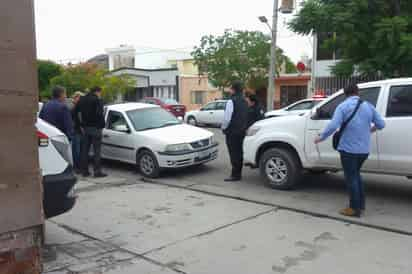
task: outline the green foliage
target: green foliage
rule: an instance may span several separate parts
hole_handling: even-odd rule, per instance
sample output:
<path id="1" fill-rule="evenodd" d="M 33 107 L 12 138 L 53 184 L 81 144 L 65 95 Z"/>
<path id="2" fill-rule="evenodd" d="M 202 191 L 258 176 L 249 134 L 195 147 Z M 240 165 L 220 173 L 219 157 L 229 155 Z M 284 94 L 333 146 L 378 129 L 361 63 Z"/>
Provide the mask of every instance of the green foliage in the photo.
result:
<path id="1" fill-rule="evenodd" d="M 69 97 L 70 96 L 77 91 L 87 92 L 91 88 L 95 86 L 100 86 L 103 90 L 103 97 L 106 102 L 111 102 L 115 100 L 118 94 L 125 94 L 129 89 L 135 85 L 135 81 L 130 77 L 125 75 L 119 76 L 114 76 L 107 73 L 107 71 L 100 69 L 96 64 L 80 64 L 65 68 L 62 74 L 50 80 L 52 85 L 60 85 L 66 88 Z"/>
<path id="2" fill-rule="evenodd" d="M 342 61 L 333 68 L 333 73 L 340 76 L 350 76 L 355 70 L 364 75 L 371 75 L 379 73 L 386 77 L 403 77 L 412 75 L 412 1 L 388 0 L 309 0 L 304 3 L 302 8 L 288 26 L 297 33 L 306 35 L 313 33 L 336 33 L 336 36 L 326 40 L 322 46 L 329 49 L 340 48 L 342 55 Z"/>
<path id="3" fill-rule="evenodd" d="M 267 82 L 270 51 L 270 38 L 262 33 L 254 31 L 236 31 L 226 30 L 222 36 L 218 36 L 208 35 L 201 38 L 200 46 L 194 48 L 192 55 L 201 72 L 203 73 L 207 72 L 210 80 L 216 86 L 221 88 L 228 87 L 233 80 L 241 79 L 247 84 L 249 88 L 258 89 L 267 86 Z M 283 50 L 277 49 L 277 73 L 285 63 L 287 73 L 296 72 L 296 68 L 289 58 L 283 54 Z"/>
<path id="4" fill-rule="evenodd" d="M 63 70 L 61 66 L 51 61 L 43 60 L 38 60 L 37 62 L 38 76 L 38 80 L 40 96 L 43 97 L 50 97 L 50 80 L 55 77 L 61 74 Z"/>

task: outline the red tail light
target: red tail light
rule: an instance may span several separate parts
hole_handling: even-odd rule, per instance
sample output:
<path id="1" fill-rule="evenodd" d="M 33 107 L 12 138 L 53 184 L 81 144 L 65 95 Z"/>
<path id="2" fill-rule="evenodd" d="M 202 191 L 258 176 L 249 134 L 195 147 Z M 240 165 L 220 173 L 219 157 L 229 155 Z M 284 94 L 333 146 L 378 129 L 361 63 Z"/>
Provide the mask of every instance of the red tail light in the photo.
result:
<path id="1" fill-rule="evenodd" d="M 40 148 L 41 147 L 47 147 L 49 144 L 49 137 L 47 135 L 40 131 L 37 131 L 37 135 Z"/>

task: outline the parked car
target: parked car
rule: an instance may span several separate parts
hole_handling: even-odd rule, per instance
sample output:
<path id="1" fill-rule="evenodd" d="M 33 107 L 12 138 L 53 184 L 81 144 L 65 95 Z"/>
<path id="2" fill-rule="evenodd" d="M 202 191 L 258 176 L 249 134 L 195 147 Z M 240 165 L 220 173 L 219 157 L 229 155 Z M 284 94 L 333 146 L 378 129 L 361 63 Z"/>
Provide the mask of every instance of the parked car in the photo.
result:
<path id="1" fill-rule="evenodd" d="M 306 99 L 298 101 L 290 105 L 283 108 L 265 113 L 265 118 L 269 118 L 282 116 L 293 115 L 300 115 L 309 112 L 314 107 L 325 99 L 325 97 L 318 97 L 316 98 Z"/>
<path id="2" fill-rule="evenodd" d="M 194 126 L 201 125 L 210 125 L 219 126 L 222 124 L 224 117 L 224 113 L 226 106 L 227 100 L 217 100 L 207 104 L 198 110 L 187 112 L 184 120 L 189 124 Z"/>
<path id="3" fill-rule="evenodd" d="M 250 128 L 244 143 L 244 152 L 245 162 L 252 167 L 259 167 L 261 175 L 271 187 L 278 189 L 289 189 L 295 186 L 300 180 L 304 170 L 320 173 L 327 171 L 336 171 L 341 169 L 339 154 L 333 149 L 331 139 L 318 145 L 314 145 L 315 138 L 326 126 L 330 121 L 337 106 L 345 99 L 345 95 L 340 91 L 317 106 L 311 111 L 301 116 L 288 116 L 275 119 L 268 119 L 258 122 Z M 369 159 L 365 163 L 362 171 L 381 174 L 388 174 L 411 177 L 412 171 L 412 78 L 406 78 L 359 84 L 361 98 L 375 106 L 380 114 L 385 118 L 386 128 L 374 134 L 371 139 L 371 151 Z"/>
<path id="4" fill-rule="evenodd" d="M 66 136 L 58 129 L 39 118 L 36 123 L 38 142 L 39 162 L 42 174 L 43 191 L 43 205 L 46 218 L 50 218 L 64 213 L 72 209 L 76 202 L 75 185 L 77 180 L 72 169 L 72 157 L 70 144 Z"/>
<path id="5" fill-rule="evenodd" d="M 184 124 L 168 112 L 158 106 L 138 103 L 128 103 L 115 105 L 107 106 L 105 112 L 106 126 L 103 132 L 102 155 L 103 158 L 116 160 L 125 162 L 135 164 L 142 174 L 147 177 L 154 178 L 158 176 L 163 169 L 174 169 L 203 164 L 216 159 L 218 154 L 218 145 L 214 138 L 214 134 L 206 130 Z"/>
<path id="6" fill-rule="evenodd" d="M 175 116 L 182 119 L 185 117 L 186 110 L 186 106 L 183 105 L 178 103 L 175 99 L 163 98 L 145 98 L 139 102 L 143 103 L 157 105 L 161 107 L 171 113 Z"/>

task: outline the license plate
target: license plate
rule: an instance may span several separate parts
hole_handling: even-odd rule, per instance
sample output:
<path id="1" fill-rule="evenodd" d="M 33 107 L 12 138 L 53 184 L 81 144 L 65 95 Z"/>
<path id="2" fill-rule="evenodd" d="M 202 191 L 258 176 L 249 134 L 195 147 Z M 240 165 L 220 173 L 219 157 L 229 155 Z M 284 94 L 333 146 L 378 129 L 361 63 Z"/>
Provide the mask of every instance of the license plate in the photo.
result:
<path id="1" fill-rule="evenodd" d="M 203 151 L 198 153 L 198 158 L 202 159 L 206 158 L 210 156 L 210 152 L 208 151 Z"/>

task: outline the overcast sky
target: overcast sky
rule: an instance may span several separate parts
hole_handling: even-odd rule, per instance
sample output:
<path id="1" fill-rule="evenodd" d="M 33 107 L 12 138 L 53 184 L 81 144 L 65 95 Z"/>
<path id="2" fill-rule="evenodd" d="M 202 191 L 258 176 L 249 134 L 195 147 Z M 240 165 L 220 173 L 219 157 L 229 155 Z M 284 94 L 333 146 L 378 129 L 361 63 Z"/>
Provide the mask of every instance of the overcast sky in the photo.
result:
<path id="1" fill-rule="evenodd" d="M 151 0 L 147 1 L 143 0 L 35 0 L 37 43 L 38 58 L 66 62 L 71 61 L 84 60 L 104 52 L 106 48 L 116 47 L 122 44 L 134 45 L 138 52 L 143 52 L 145 47 L 149 47 L 157 49 L 184 49 L 190 51 L 200 40 L 203 35 L 210 34 L 219 34 L 229 28 L 239 30 L 256 30 L 268 32 L 268 28 L 257 20 L 258 15 L 264 15 L 271 19 L 273 0 L 256 0 L 252 1 L 240 0 Z M 294 61 L 298 61 L 303 54 L 311 56 L 312 50 L 312 43 L 310 37 L 300 37 L 287 30 L 284 23 L 291 17 L 282 15 L 279 20 L 278 44 Z"/>

